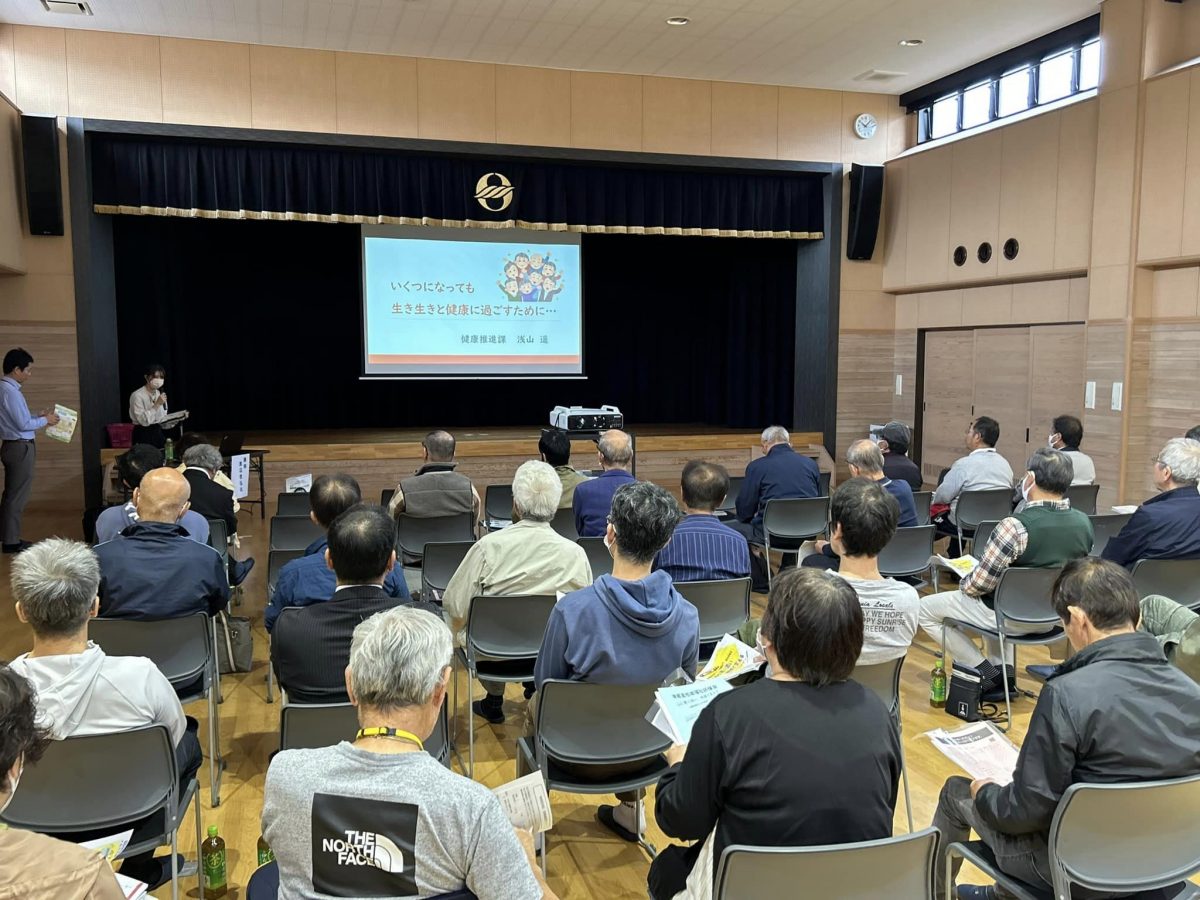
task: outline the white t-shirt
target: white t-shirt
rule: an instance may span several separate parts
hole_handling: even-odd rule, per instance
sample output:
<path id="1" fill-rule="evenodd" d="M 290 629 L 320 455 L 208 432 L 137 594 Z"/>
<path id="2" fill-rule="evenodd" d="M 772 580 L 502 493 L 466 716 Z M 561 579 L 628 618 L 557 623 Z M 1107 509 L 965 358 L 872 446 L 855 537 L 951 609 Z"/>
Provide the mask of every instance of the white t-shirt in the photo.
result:
<path id="1" fill-rule="evenodd" d="M 920 600 L 914 587 L 892 579 L 866 580 L 839 572 L 837 574 L 851 584 L 858 595 L 864 614 L 864 637 L 863 648 L 858 661 L 859 665 L 871 665 L 894 660 L 906 654 L 917 632 Z"/>

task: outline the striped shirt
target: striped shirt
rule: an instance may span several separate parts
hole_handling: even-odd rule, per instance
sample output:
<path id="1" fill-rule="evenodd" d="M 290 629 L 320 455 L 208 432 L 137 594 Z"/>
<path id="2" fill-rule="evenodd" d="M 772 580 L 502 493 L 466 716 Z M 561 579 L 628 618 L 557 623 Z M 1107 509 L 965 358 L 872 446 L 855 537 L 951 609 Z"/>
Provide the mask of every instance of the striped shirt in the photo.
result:
<path id="1" fill-rule="evenodd" d="M 717 580 L 747 577 L 750 573 L 750 561 L 748 543 L 744 536 L 723 524 L 714 516 L 706 514 L 689 514 L 679 523 L 670 541 L 659 553 L 653 568 L 666 570 L 674 582 Z"/>

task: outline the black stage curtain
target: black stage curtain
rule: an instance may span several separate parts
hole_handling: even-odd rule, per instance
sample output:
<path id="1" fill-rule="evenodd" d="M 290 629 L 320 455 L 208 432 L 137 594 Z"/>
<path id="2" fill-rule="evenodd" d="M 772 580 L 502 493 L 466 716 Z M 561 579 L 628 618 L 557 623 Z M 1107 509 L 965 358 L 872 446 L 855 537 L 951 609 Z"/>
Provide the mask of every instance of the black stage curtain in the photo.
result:
<path id="1" fill-rule="evenodd" d="M 589 232 L 820 239 L 823 229 L 822 175 L 794 172 L 746 172 L 449 155 L 290 144 L 230 143 L 208 140 L 99 135 L 92 137 L 93 199 L 96 212 L 188 217 L 526 228 Z"/>
<path id="2" fill-rule="evenodd" d="M 143 384 L 142 370 L 149 361 L 165 364 L 171 408 L 191 410 L 190 427 L 201 431 L 378 427 L 541 425 L 555 404 L 617 404 L 631 423 L 670 423 L 755 428 L 792 419 L 797 241 L 585 234 L 583 252 L 586 381 L 361 381 L 361 257 L 359 228 L 348 225 L 116 216 L 114 230 L 120 371 L 125 395 Z"/>

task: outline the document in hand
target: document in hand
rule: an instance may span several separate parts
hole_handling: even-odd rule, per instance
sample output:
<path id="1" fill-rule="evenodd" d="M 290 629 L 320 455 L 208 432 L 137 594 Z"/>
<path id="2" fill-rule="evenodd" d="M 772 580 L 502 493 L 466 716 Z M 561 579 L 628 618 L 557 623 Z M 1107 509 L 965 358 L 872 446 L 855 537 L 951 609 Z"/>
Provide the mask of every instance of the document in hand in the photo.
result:
<path id="1" fill-rule="evenodd" d="M 930 566 L 938 566 L 949 570 L 958 576 L 960 580 L 970 574 L 979 565 L 979 560 L 969 554 L 952 559 L 936 554 L 930 557 Z"/>
<path id="2" fill-rule="evenodd" d="M 500 786 L 493 790 L 510 821 L 514 826 L 538 833 L 548 831 L 553 825 L 552 813 L 545 785 L 541 773 L 534 772 Z"/>
<path id="3" fill-rule="evenodd" d="M 647 720 L 671 739 L 676 744 L 688 743 L 694 725 L 702 710 L 716 697 L 733 689 L 727 682 L 717 678 L 682 685 L 660 688 L 655 693 L 656 700 L 647 714 Z"/>
<path id="4" fill-rule="evenodd" d="M 707 665 L 697 675 L 697 681 L 716 679 L 730 679 L 754 670 L 763 664 L 766 660 L 756 649 L 742 642 L 732 635 L 726 633 L 717 644 Z"/>
<path id="5" fill-rule="evenodd" d="M 981 721 L 953 731 L 936 729 L 925 734 L 939 751 L 962 768 L 974 779 L 989 779 L 1003 785 L 1011 782 L 1020 750 L 990 722 Z"/>
<path id="6" fill-rule="evenodd" d="M 162 421 L 161 426 L 165 429 L 169 429 L 174 427 L 188 418 L 190 414 L 188 410 L 181 410 L 167 415 Z"/>
<path id="7" fill-rule="evenodd" d="M 130 841 L 133 831 L 131 829 L 110 836 L 93 839 L 79 843 L 80 847 L 98 851 L 108 862 L 113 863 L 124 850 Z M 148 895 L 148 886 L 144 883 L 118 873 L 114 873 L 119 886 L 127 900 L 136 900 Z"/>
<path id="8" fill-rule="evenodd" d="M 78 415 L 77 411 L 61 405 L 55 405 L 55 414 L 59 416 L 59 422 L 46 428 L 44 433 L 48 438 L 65 443 L 70 443 L 77 425 Z"/>

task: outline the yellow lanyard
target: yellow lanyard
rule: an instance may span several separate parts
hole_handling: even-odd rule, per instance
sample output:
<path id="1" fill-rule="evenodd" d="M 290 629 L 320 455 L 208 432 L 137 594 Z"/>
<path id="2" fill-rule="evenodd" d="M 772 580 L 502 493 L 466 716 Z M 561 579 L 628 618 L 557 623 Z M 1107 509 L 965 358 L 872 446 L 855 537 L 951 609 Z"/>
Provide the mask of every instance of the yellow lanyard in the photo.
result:
<path id="1" fill-rule="evenodd" d="M 419 749 L 424 750 L 423 741 L 413 733 L 400 729 L 384 727 L 373 727 L 361 729 L 357 732 L 355 740 L 359 740 L 365 737 L 380 737 L 400 739 L 415 744 Z"/>

